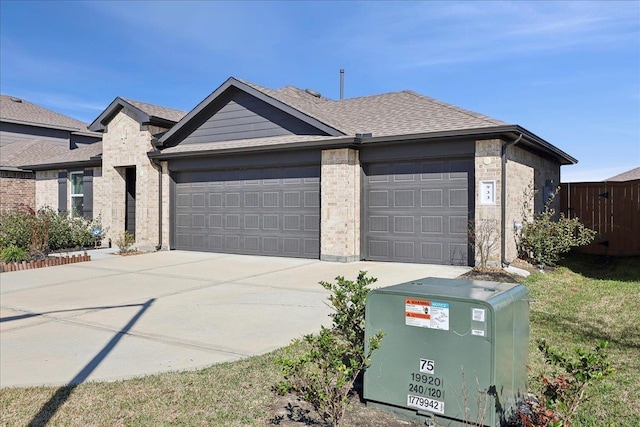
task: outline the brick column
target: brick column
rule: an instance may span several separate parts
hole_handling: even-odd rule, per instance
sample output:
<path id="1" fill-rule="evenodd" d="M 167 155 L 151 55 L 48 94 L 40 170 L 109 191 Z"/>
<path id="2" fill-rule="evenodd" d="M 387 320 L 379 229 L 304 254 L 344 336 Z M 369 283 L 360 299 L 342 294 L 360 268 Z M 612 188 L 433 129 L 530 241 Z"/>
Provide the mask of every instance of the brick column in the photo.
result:
<path id="1" fill-rule="evenodd" d="M 476 141 L 475 160 L 475 223 L 479 224 L 483 221 L 491 221 L 496 227 L 498 241 L 494 250 L 488 259 L 488 264 L 497 266 L 501 265 L 501 207 L 502 199 L 501 195 L 502 175 L 502 164 L 501 153 L 502 141 L 498 139 L 491 140 L 482 140 Z M 495 204 L 481 204 L 480 193 L 481 181 L 491 181 L 495 182 Z M 479 259 L 476 253 L 476 264 L 479 264 Z"/>
<path id="2" fill-rule="evenodd" d="M 358 151 L 351 149 L 334 149 L 322 151 L 321 181 L 321 260 L 326 261 L 351 262 L 360 260 L 360 165 Z"/>

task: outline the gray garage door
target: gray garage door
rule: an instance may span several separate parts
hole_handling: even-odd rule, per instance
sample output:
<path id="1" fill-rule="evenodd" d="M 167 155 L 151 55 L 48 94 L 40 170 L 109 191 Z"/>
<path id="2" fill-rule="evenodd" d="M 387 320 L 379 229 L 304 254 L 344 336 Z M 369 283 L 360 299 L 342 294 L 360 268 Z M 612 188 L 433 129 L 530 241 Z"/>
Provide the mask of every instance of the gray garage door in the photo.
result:
<path id="1" fill-rule="evenodd" d="M 473 164 L 469 161 L 378 163 L 365 165 L 363 239 L 363 252 L 366 259 L 373 260 L 456 265 L 467 265 L 469 254 L 467 231 L 469 206 L 468 184 Z"/>
<path id="2" fill-rule="evenodd" d="M 174 245 L 176 249 L 244 254 L 251 254 L 311 258 L 319 259 L 319 225 L 320 221 L 319 176 L 320 170 L 319 166 L 197 172 L 179 172 L 176 177 L 174 224 Z"/>

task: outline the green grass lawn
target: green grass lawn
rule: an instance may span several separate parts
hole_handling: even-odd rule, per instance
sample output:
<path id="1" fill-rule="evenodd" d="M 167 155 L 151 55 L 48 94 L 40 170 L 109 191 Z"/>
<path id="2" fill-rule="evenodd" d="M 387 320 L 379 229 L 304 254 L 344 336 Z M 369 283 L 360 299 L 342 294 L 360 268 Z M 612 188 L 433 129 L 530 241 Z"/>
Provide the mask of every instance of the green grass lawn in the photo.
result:
<path id="1" fill-rule="evenodd" d="M 0 390 L 0 424 L 8 426 L 31 425 L 110 425 L 144 426 L 155 425 L 199 425 L 240 426 L 269 424 L 281 400 L 270 390 L 280 377 L 274 361 L 283 351 L 279 351 L 233 363 L 216 365 L 199 371 L 161 374 L 138 379 L 107 383 L 88 383 L 73 387 L 50 387 L 10 388 Z M 616 373 L 590 389 L 588 402 L 579 410 L 577 426 L 640 426 L 640 262 L 638 258 L 605 260 L 597 257 L 573 256 L 564 266 L 547 273 L 533 275 L 525 281 L 535 302 L 531 303 L 531 388 L 536 387 L 539 372 L 544 368 L 543 360 L 534 343 L 535 338 L 546 338 L 549 343 L 568 350 L 577 345 L 590 346 L 599 338 L 610 342 L 609 353 Z"/>
<path id="2" fill-rule="evenodd" d="M 569 351 L 576 346 L 591 347 L 599 340 L 609 341 L 609 355 L 616 374 L 598 383 L 590 390 L 588 402 L 581 407 L 575 425 L 588 426 L 640 426 L 640 260 L 636 258 L 607 259 L 599 257 L 575 255 L 563 262 L 563 266 L 550 273 L 533 275 L 525 282 L 535 302 L 531 303 L 531 334 L 530 357 L 531 374 L 530 389 L 537 385 L 537 375 L 544 368 L 542 356 L 535 346 L 535 338 L 546 338 L 549 343 Z"/>

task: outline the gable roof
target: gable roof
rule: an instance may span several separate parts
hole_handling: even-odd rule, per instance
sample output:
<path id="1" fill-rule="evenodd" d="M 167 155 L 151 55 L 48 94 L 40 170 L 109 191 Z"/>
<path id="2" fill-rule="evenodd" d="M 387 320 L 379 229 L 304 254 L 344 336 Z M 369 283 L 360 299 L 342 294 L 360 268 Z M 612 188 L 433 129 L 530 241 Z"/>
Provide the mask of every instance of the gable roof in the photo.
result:
<path id="1" fill-rule="evenodd" d="M 172 127 L 184 117 L 187 113 L 182 111 L 165 107 L 124 98 L 116 97 L 104 111 L 89 125 L 89 129 L 95 131 L 103 131 L 106 127 L 108 123 L 121 109 L 126 108 L 132 113 L 140 124 L 148 124 L 168 128 Z"/>
<path id="2" fill-rule="evenodd" d="M 230 77 L 192 110 L 175 126 L 171 129 L 158 140 L 161 145 L 170 145 L 191 132 L 195 126 L 209 118 L 207 114 L 210 107 L 216 103 L 223 94 L 233 88 L 243 91 L 285 112 L 331 136 L 339 136 L 345 134 L 338 129 L 325 117 L 310 114 L 290 102 L 285 102 L 277 96 L 273 96 L 274 91 Z"/>
<path id="3" fill-rule="evenodd" d="M 17 97 L 6 95 L 0 95 L 0 121 L 35 126 L 82 132 L 88 132 L 87 124 L 81 121 L 56 112 L 25 100 Z"/>
<path id="4" fill-rule="evenodd" d="M 640 180 L 640 167 L 639 167 L 632 169 L 623 173 L 616 175 L 605 180 L 606 181 L 614 181 L 619 182 L 636 180 Z"/>
<path id="5" fill-rule="evenodd" d="M 314 96 L 306 91 L 290 86 L 286 86 L 277 90 L 271 90 L 248 82 L 243 83 L 296 108 L 300 111 L 332 125 L 346 135 L 354 135 L 358 133 L 370 133 L 374 136 L 387 136 L 405 134 L 411 134 L 506 125 L 508 123 L 431 98 L 409 90 L 341 100 L 334 100 Z"/>
<path id="6" fill-rule="evenodd" d="M 319 96 L 315 93 L 289 86 L 274 90 L 246 81 L 230 77 L 158 140 L 158 146 L 162 151 L 148 154 L 154 158 L 169 158 L 177 156 L 187 156 L 224 151 L 243 151 L 264 148 L 290 147 L 304 142 L 307 146 L 318 145 L 327 146 L 339 144 L 343 145 L 418 139 L 461 137 L 474 137 L 485 138 L 498 137 L 515 140 L 522 135 L 517 144 L 547 153 L 563 164 L 575 164 L 577 160 L 536 135 L 517 125 L 511 124 L 428 97 L 409 90 L 341 100 L 333 100 Z M 193 144 L 189 147 L 180 147 L 179 143 L 214 113 L 224 100 L 223 93 L 232 88 L 241 90 L 325 132 L 328 136 L 311 138 L 307 135 L 256 138 L 249 140 L 218 142 L 214 144 Z"/>

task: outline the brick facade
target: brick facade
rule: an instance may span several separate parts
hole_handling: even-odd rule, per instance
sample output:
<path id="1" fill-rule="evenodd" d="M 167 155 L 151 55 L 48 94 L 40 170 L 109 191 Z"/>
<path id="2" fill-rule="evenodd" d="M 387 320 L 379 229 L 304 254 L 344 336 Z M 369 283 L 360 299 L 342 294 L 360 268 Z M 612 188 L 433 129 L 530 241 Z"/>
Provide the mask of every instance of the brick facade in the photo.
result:
<path id="1" fill-rule="evenodd" d="M 524 218 L 523 208 L 529 193 L 528 189 L 535 191 L 534 200 L 527 201 L 537 213 L 543 209 L 545 196 L 560 182 L 560 165 L 556 162 L 547 159 L 518 147 L 508 146 L 506 153 L 506 182 L 505 219 L 504 223 L 505 231 L 504 241 L 505 247 L 505 261 L 511 261 L 517 257 L 517 234 L 514 224 L 523 222 Z M 502 161 L 501 154 L 504 141 L 496 139 L 476 141 L 475 172 L 475 188 L 476 206 L 475 219 L 476 223 L 487 220 L 496 221 L 500 234 L 502 229 Z M 481 181 L 495 181 L 495 204 L 489 205 L 480 204 L 480 185 Z M 502 242 L 500 241 L 489 258 L 489 264 L 494 265 L 501 265 Z"/>
<path id="2" fill-rule="evenodd" d="M 125 231 L 126 168 L 135 167 L 136 177 L 135 224 L 136 247 L 142 250 L 153 250 L 160 242 L 159 230 L 160 216 L 159 207 L 160 179 L 159 168 L 148 158 L 147 153 L 152 150 L 152 132 L 160 130 L 146 126 L 142 126 L 127 109 L 123 108 L 109 123 L 103 135 L 103 145 L 101 187 L 101 203 L 94 202 L 94 213 L 102 215 L 103 225 L 109 228 L 108 236 L 115 240 Z"/>
<path id="3" fill-rule="evenodd" d="M 355 261 L 360 259 L 360 195 L 361 171 L 358 151 L 346 148 L 342 149 L 324 150 L 322 154 L 321 177 L 321 260 L 347 262 Z"/>
<path id="4" fill-rule="evenodd" d="M 61 170 L 48 170 L 44 171 L 36 171 L 36 208 L 39 209 L 47 206 L 57 210 L 58 208 L 58 175 Z"/>
<path id="5" fill-rule="evenodd" d="M 17 209 L 25 207 L 35 207 L 36 189 L 35 174 L 28 172 L 0 171 L 0 212 L 8 210 Z"/>
<path id="6" fill-rule="evenodd" d="M 523 214 L 522 210 L 528 187 L 535 192 L 533 199 L 533 208 L 535 212 L 541 212 L 548 196 L 560 183 L 560 165 L 556 162 L 547 159 L 518 147 L 510 146 L 507 150 L 507 199 L 505 220 L 506 224 L 506 260 L 510 261 L 517 257 L 515 222 L 523 222 Z M 559 198 L 555 203 L 559 203 Z"/>

